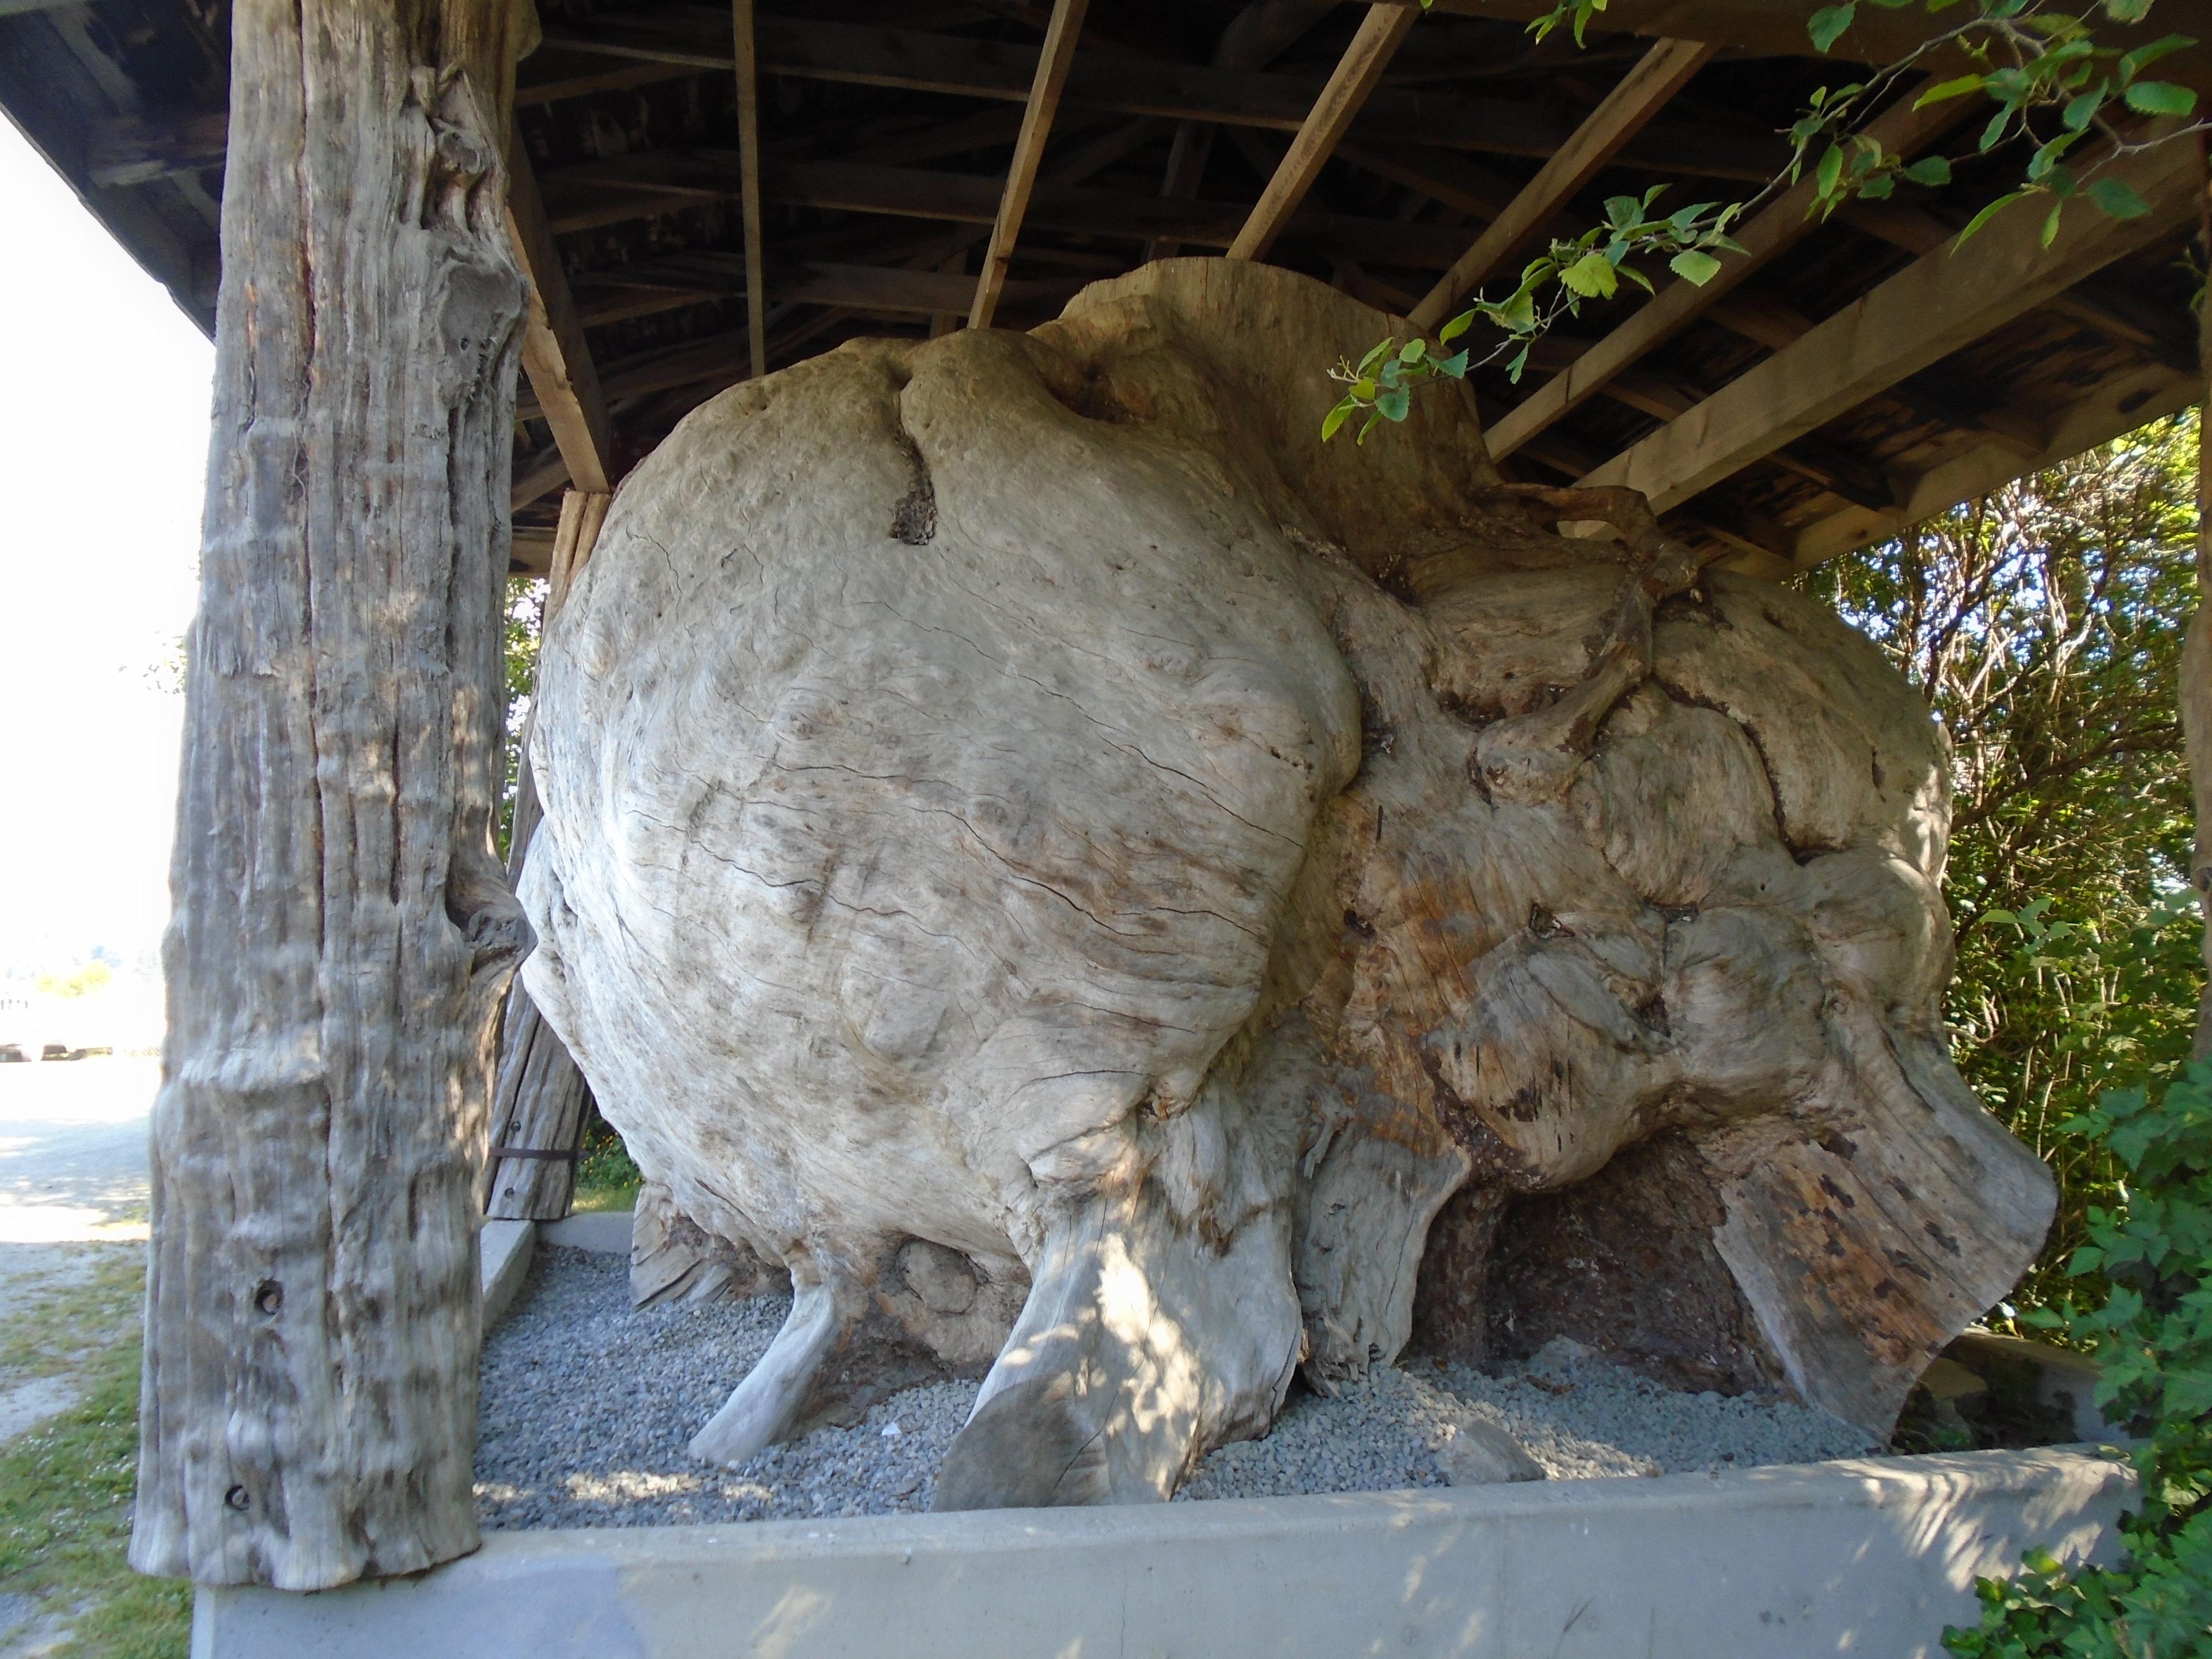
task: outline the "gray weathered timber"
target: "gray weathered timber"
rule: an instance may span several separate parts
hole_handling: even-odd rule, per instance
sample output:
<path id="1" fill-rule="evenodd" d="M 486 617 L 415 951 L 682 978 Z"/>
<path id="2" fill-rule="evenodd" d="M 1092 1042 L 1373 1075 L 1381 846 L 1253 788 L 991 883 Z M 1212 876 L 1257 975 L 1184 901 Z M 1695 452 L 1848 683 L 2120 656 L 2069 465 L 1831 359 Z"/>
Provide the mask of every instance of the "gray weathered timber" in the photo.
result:
<path id="1" fill-rule="evenodd" d="M 577 1152 L 590 1105 L 589 1088 L 565 1048 L 519 983 L 511 987 L 502 1016 L 500 1056 L 484 1178 L 484 1208 L 489 1219 L 559 1220 L 567 1215 L 574 1199 Z M 569 584 L 590 556 L 611 499 L 609 493 L 572 489 L 563 496 L 543 619 L 549 625 L 565 600 Z M 542 813 L 535 779 L 525 753 L 510 830 L 509 885 L 518 879 Z M 568 1156 L 501 1157 L 500 1147 Z"/>
<path id="2" fill-rule="evenodd" d="M 471 1492 L 479 1306 L 474 1182 L 489 1091 L 493 1015 L 529 934 L 489 846 L 512 420 L 525 285 L 505 228 L 501 143 L 514 50 L 529 13 L 502 0 L 240 1 L 233 22 L 234 172 L 258 186 L 225 193 L 216 395 L 168 938 L 169 1032 L 153 1132 L 152 1229 L 134 1565 L 147 1572 L 303 1590 L 427 1568 L 477 1547 Z"/>

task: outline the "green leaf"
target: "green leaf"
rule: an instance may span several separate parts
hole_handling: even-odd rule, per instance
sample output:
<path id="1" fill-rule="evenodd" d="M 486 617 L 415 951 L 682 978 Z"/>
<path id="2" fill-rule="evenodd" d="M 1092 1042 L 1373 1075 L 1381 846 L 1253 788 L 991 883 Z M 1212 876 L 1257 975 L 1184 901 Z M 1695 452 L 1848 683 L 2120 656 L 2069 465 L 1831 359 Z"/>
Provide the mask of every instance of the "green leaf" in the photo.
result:
<path id="1" fill-rule="evenodd" d="M 2153 116 L 2187 116 L 2193 112 L 2197 105 L 2197 94 L 2188 88 L 2169 82 L 2153 81 L 2134 82 L 2127 87 L 2123 97 L 2130 108 L 2139 113 Z"/>
<path id="2" fill-rule="evenodd" d="M 1348 398 L 1336 404 L 1325 416 L 1321 432 L 1322 441 L 1326 443 L 1333 438 L 1357 406 Z"/>
<path id="3" fill-rule="evenodd" d="M 1979 74 L 1969 74 L 1942 82 L 1928 88 L 1916 100 L 1913 107 L 1917 109 L 1978 91 L 1984 85 L 1987 77 Z"/>
<path id="4" fill-rule="evenodd" d="M 1954 244 L 1954 252 L 1979 231 L 2004 208 L 2028 193 L 2023 190 L 2008 192 L 1996 198 L 1983 207 L 1961 231 Z"/>
<path id="5" fill-rule="evenodd" d="M 2104 102 L 2107 89 L 2102 82 L 2095 88 L 2081 94 L 2069 101 L 2062 115 L 2062 123 L 2068 130 L 2079 132 L 2086 130 Z"/>
<path id="6" fill-rule="evenodd" d="M 1439 343 L 1447 343 L 1466 332 L 1472 324 L 1475 313 L 1471 309 L 1445 322 L 1438 331 L 1437 338 Z"/>
<path id="7" fill-rule="evenodd" d="M 1924 187 L 1937 188 L 1948 185 L 1954 178 L 1948 159 L 1939 155 L 1926 157 L 1902 169 L 1899 176 L 1912 183 Z"/>
<path id="8" fill-rule="evenodd" d="M 2122 82 L 2131 80 L 2151 64 L 2172 52 L 2197 44 L 2191 38 L 2178 34 L 2169 34 L 2127 52 L 2121 57 L 2117 66 Z"/>
<path id="9" fill-rule="evenodd" d="M 1408 343 L 1400 352 L 1398 361 L 1402 364 L 1412 364 L 1419 362 L 1426 355 L 1427 348 L 1425 341 L 1417 338 Z"/>
<path id="10" fill-rule="evenodd" d="M 1391 349 L 1395 342 L 1392 339 L 1386 338 L 1371 348 L 1358 362 L 1356 372 L 1358 375 L 1365 376 Z"/>
<path id="11" fill-rule="evenodd" d="M 1675 255 L 1670 262 L 1670 268 L 1676 275 L 1694 286 L 1704 287 L 1721 270 L 1721 262 L 1710 254 L 1696 250 L 1686 250 Z"/>
<path id="12" fill-rule="evenodd" d="M 1601 252 L 1594 252 L 1587 254 L 1560 272 L 1560 281 L 1573 293 L 1583 297 L 1610 298 L 1617 292 L 1619 278 L 1613 264 Z"/>
<path id="13" fill-rule="evenodd" d="M 1607 198 L 1604 205 L 1607 221 L 1616 229 L 1629 229 L 1642 222 L 1644 204 L 1637 197 L 1623 195 Z"/>
<path id="14" fill-rule="evenodd" d="M 1840 147 L 1832 143 L 1823 155 L 1816 168 L 1815 178 L 1816 191 L 1820 198 L 1826 198 L 1833 195 L 1842 171 L 1844 153 Z"/>
<path id="15" fill-rule="evenodd" d="M 1855 0 L 1844 0 L 1843 3 L 1826 6 L 1815 12 L 1808 21 L 1808 33 L 1817 51 L 1825 54 L 1835 42 L 1852 24 L 1856 12 Z"/>
<path id="16" fill-rule="evenodd" d="M 2040 234 L 2040 245 L 2046 249 L 2050 248 L 2056 241 L 2065 203 L 2062 201 L 2053 205 L 2045 221 Z"/>
<path id="17" fill-rule="evenodd" d="M 1524 344 L 1520 350 L 1510 362 L 1507 371 L 1510 383 L 1517 385 L 1526 367 L 1531 349 L 1529 344 Z"/>
<path id="18" fill-rule="evenodd" d="M 1435 372 L 1456 380 L 1464 378 L 1468 366 L 1468 352 L 1463 349 L 1453 356 L 1443 359 L 1431 358 L 1431 364 Z"/>
<path id="19" fill-rule="evenodd" d="M 2107 175 L 2092 180 L 2086 190 L 2089 198 L 2109 217 L 2118 220 L 2127 220 L 2148 216 L 2151 210 L 2149 205 L 2134 189 L 2120 179 Z"/>
<path id="20" fill-rule="evenodd" d="M 1401 386 L 1385 390 L 1379 394 L 1375 402 L 1376 411 L 1392 422 L 1401 422 L 1407 417 L 1410 404 L 1410 389 Z"/>

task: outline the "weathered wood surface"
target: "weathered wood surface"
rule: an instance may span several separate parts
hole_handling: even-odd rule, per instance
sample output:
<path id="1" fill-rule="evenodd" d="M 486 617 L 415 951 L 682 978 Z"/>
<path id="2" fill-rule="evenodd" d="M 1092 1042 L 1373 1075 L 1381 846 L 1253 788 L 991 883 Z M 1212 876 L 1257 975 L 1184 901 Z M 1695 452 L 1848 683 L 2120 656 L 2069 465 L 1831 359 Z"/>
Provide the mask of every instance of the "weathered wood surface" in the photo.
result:
<path id="1" fill-rule="evenodd" d="M 789 1291 L 789 1276 L 781 1267 L 766 1261 L 745 1245 L 708 1233 L 681 1212 L 667 1187 L 648 1181 L 638 1193 L 633 1215 L 630 1279 L 633 1304 L 640 1307 L 670 1303 L 701 1303 Z"/>
<path id="2" fill-rule="evenodd" d="M 1267 1429 L 1297 1366 L 1325 1389 L 1397 1354 L 1415 1329 L 1481 1321 L 1491 1231 L 1510 1196 L 1565 1188 L 1662 1132 L 1694 1147 L 1711 1201 L 1690 1211 L 1729 1304 L 1805 1398 L 1884 1429 L 1924 1361 L 2010 1287 L 2040 1243 L 2053 1203 L 2049 1176 L 1973 1102 L 1945 1058 L 1945 754 L 1925 708 L 1869 643 L 1802 595 L 1697 568 L 1626 491 L 1515 491 L 1498 482 L 1465 405 L 1423 399 L 1408 428 L 1360 449 L 1314 441 L 1331 389 L 1306 367 L 1387 333 L 1391 321 L 1306 278 L 1238 261 L 1180 260 L 1093 288 L 1036 332 L 853 344 L 708 404 L 634 474 L 545 648 L 533 757 L 546 811 L 520 889 L 542 937 L 525 975 L 644 1168 L 702 1227 L 788 1267 L 796 1291 L 789 1325 L 694 1448 L 733 1462 L 824 1408 L 872 1344 L 954 1368 L 998 1355 L 939 1483 L 941 1504 L 1068 1503 L 1164 1497 L 1211 1445 Z"/>
<path id="3" fill-rule="evenodd" d="M 559 1220 L 568 1214 L 574 1200 L 580 1139 L 593 1104 L 588 1086 L 568 1051 L 518 981 L 510 988 L 501 1018 L 500 1054 L 483 1176 L 483 1202 L 489 1219 Z M 611 501 L 609 494 L 578 489 L 563 496 L 540 629 L 556 617 L 575 575 L 590 559 Z M 508 878 L 518 883 L 541 813 L 526 733 L 509 837 Z"/>
<path id="4" fill-rule="evenodd" d="M 240 0 L 234 15 L 232 175 L 257 185 L 225 193 L 216 379 L 199 612 L 191 639 L 185 755 L 166 958 L 170 1024 L 152 1134 L 152 1230 L 133 1564 L 144 1571 L 303 1589 L 422 1569 L 472 1549 L 478 1307 L 475 1164 L 484 1132 L 495 1010 L 529 933 L 490 848 L 510 446 L 525 285 L 504 222 L 505 91 L 525 15 L 496 0 L 370 5 Z"/>

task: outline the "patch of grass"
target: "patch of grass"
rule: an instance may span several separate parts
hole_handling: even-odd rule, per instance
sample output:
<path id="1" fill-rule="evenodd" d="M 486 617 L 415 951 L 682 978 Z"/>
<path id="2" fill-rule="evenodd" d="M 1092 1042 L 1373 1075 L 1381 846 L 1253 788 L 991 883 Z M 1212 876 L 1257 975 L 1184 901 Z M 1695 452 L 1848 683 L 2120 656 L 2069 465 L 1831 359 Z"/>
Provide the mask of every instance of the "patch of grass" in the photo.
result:
<path id="1" fill-rule="evenodd" d="M 70 1618 L 70 1634 L 55 1659 L 184 1659 L 189 1649 L 190 1587 L 182 1581 L 149 1579 L 134 1573 L 125 1561 L 136 1474 L 140 1340 L 135 1334 L 94 1351 L 83 1369 L 86 1394 L 81 1402 L 0 1449 L 0 1589 L 33 1596 L 42 1612 Z M 113 1291 L 137 1286 L 143 1265 L 133 1261 L 128 1285 L 118 1285 L 103 1262 L 97 1277 Z M 12 1345 L 19 1334 L 12 1320 L 7 1337 Z"/>
<path id="2" fill-rule="evenodd" d="M 580 1186 L 575 1189 L 572 1201 L 572 1212 L 629 1211 L 635 1209 L 641 1183 L 634 1181 L 627 1184 Z"/>
<path id="3" fill-rule="evenodd" d="M 143 1246 L 108 1244 L 87 1247 L 94 1253 L 87 1274 L 15 1291 L 4 1323 L 0 1323 L 0 1384 L 68 1372 L 95 1348 L 106 1346 L 135 1322 L 143 1290 Z"/>
<path id="4" fill-rule="evenodd" d="M 617 1133 L 599 1114 L 594 1103 L 582 1132 L 572 1209 L 578 1212 L 632 1210 L 643 1178 Z"/>

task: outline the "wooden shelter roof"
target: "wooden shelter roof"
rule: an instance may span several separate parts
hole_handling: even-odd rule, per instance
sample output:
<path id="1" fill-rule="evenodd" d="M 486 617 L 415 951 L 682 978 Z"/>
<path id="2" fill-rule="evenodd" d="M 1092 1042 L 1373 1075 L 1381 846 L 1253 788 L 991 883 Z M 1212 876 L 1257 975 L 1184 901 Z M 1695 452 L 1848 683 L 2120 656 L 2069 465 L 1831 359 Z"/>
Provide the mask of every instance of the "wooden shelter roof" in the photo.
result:
<path id="1" fill-rule="evenodd" d="M 1169 252 L 1255 256 L 1307 271 L 1395 313 L 1431 312 L 1521 260 L 1544 234 L 1594 223 L 1603 197 L 1670 182 L 1675 201 L 1741 198 L 1771 177 L 1806 93 L 1849 71 L 1808 53 L 1801 8 L 1759 0 L 1615 0 L 1585 52 L 1523 33 L 1539 0 L 1442 0 L 1431 14 L 1352 0 L 786 0 L 734 30 L 732 8 L 676 0 L 538 0 L 544 41 L 518 70 L 514 224 L 538 292 L 514 464 L 517 566 L 544 568 L 562 483 L 606 489 L 699 402 L 753 371 L 750 289 L 771 369 L 862 334 L 928 335 L 979 316 L 1016 327 L 1048 319 L 1079 286 Z M 2048 250 L 2026 209 L 1954 252 L 1952 234 L 2021 164 L 2014 155 L 1963 165 L 1951 190 L 1859 204 L 1819 225 L 1785 196 L 1741 233 L 1753 252 L 1709 288 L 1596 307 L 1540 344 L 1519 385 L 1486 369 L 1478 396 L 1504 465 L 1528 480 L 1630 482 L 1648 489 L 1677 533 L 1767 574 L 1815 563 L 2201 398 L 2185 246 L 2201 222 L 2203 164 L 2193 146 L 2172 145 L 2126 163 L 2153 215 L 2122 223 L 2077 208 Z M 204 329 L 213 330 L 227 94 L 228 0 L 0 0 L 0 105 L 122 243 Z M 1944 114 L 1900 105 L 1881 117 L 1898 147 L 1968 150 Z M 1913 14 L 1874 9 L 1837 52 L 1887 59 L 1911 45 Z M 757 86 L 757 167 L 745 165 L 740 64 Z M 2197 48 L 2160 70 L 2212 90 L 2212 50 Z M 2170 0 L 2163 27 L 2212 11 L 2203 0 Z"/>

